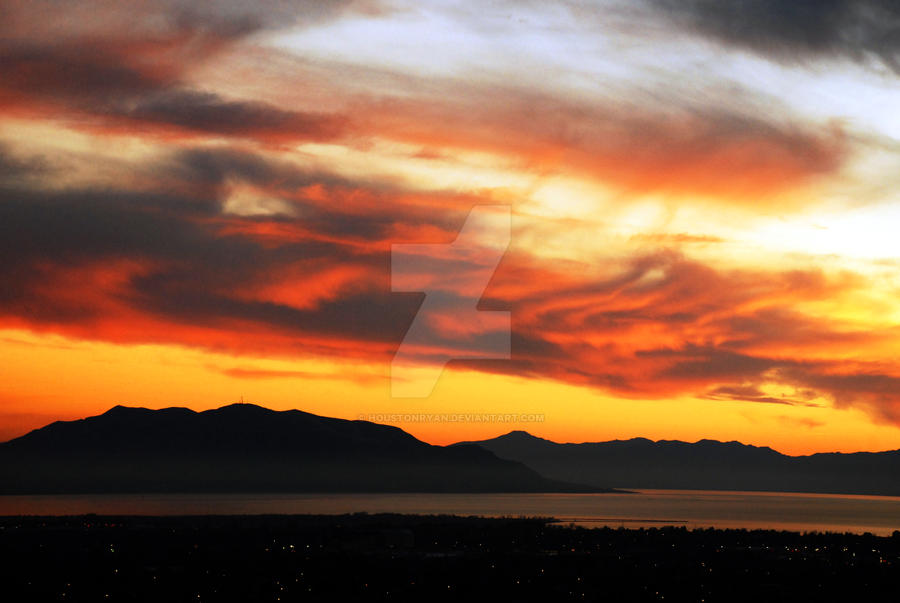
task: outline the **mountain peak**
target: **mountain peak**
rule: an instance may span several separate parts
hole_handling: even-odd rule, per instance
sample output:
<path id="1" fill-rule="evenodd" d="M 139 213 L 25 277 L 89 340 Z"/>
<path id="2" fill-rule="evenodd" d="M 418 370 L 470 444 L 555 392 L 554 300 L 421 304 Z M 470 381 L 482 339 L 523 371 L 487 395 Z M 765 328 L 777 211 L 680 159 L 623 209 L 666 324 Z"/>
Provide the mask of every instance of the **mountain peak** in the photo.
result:
<path id="1" fill-rule="evenodd" d="M 533 438 L 540 439 L 535 436 L 524 430 L 513 430 L 500 437 L 514 437 Z"/>
<path id="2" fill-rule="evenodd" d="M 145 411 L 149 409 L 138 407 L 131 407 L 119 404 L 112 407 L 100 416 L 111 416 L 120 415 L 128 413 L 135 411 Z"/>
<path id="3" fill-rule="evenodd" d="M 215 409 L 208 412 L 248 413 L 263 414 L 273 414 L 279 412 L 275 410 L 263 407 L 255 404 L 243 402 L 229 404 Z"/>
<path id="4" fill-rule="evenodd" d="M 529 432 L 522 430 L 514 430 L 496 438 L 496 441 L 515 443 L 549 443 L 553 444 L 555 442 L 530 434 Z"/>

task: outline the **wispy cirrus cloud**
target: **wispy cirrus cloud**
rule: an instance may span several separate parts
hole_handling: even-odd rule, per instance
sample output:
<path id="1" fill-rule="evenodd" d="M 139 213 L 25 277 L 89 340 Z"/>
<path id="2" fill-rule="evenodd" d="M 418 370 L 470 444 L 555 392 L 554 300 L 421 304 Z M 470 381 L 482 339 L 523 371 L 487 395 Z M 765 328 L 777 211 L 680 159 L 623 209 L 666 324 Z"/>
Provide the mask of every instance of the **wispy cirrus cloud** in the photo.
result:
<path id="1" fill-rule="evenodd" d="M 538 173 L 577 173 L 632 195 L 653 194 L 715 198 L 720 202 L 759 203 L 776 194 L 790 190 L 817 177 L 838 172 L 849 150 L 839 124 L 782 123 L 752 112 L 732 111 L 692 105 L 617 102 L 581 103 L 531 91 L 498 86 L 449 88 L 442 100 L 388 100 L 360 107 L 370 122 L 376 124 L 376 134 L 419 144 L 426 148 L 452 148 L 491 152 L 517 160 Z"/>

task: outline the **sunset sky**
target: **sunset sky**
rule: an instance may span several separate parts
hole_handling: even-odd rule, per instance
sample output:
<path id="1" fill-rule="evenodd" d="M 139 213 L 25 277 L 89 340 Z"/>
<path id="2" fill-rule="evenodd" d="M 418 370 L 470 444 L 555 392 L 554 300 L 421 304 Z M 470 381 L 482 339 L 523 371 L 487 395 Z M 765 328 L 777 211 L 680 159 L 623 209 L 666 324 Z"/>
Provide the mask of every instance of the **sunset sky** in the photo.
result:
<path id="1" fill-rule="evenodd" d="M 351 419 L 396 413 L 479 413 L 543 415 L 543 421 L 397 421 L 392 423 L 433 444 L 493 437 L 517 428 L 560 442 L 631 438 L 737 440 L 792 453 L 900 449 L 900 4 L 892 0 L 785 2 L 777 0 L 608 0 L 595 2 L 291 1 L 6 1 L 0 4 L 0 441 L 56 420 L 99 414 L 114 405 L 208 409 L 239 400 Z M 478 348 L 503 329 L 503 322 L 453 320 L 475 298 L 481 311 L 509 312 L 511 358 L 451 361 L 429 397 L 403 398 L 391 394 L 391 362 L 424 297 L 392 288 L 391 249 L 396 244 L 450 244 L 478 206 L 506 207 L 512 216 L 509 245 L 482 295 L 472 277 L 488 265 L 474 252 L 449 271 L 437 251 L 415 282 L 427 282 L 442 310 L 423 323 L 429 342 L 413 354 L 424 367 L 437 356 Z"/>

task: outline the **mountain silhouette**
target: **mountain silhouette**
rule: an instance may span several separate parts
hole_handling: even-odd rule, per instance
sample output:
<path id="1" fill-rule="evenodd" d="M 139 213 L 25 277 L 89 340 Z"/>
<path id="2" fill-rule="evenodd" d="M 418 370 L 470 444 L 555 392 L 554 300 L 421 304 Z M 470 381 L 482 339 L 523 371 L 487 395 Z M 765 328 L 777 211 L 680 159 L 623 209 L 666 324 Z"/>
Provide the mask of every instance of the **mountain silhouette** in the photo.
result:
<path id="1" fill-rule="evenodd" d="M 199 413 L 182 407 L 156 410 L 118 406 L 101 415 L 74 421 L 57 422 L 0 445 L 0 493 L 196 492 L 576 492 L 601 490 L 546 479 L 518 462 L 498 459 L 493 453 L 476 446 L 434 447 L 393 426 L 323 417 L 295 410 L 278 412 L 249 404 L 237 404 Z"/>
<path id="2" fill-rule="evenodd" d="M 641 438 L 592 443 L 562 444 L 536 437 L 524 431 L 514 431 L 505 435 L 484 441 L 459 443 L 466 446 L 476 444 L 504 459 L 521 462 L 549 478 L 592 485 L 600 484 L 627 489 L 683 489 L 768 491 L 883 495 L 900 496 L 900 450 L 874 453 L 824 453 L 807 456 L 787 456 L 767 447 L 758 447 L 735 442 L 704 440 L 693 443 L 678 441 L 654 441 Z"/>

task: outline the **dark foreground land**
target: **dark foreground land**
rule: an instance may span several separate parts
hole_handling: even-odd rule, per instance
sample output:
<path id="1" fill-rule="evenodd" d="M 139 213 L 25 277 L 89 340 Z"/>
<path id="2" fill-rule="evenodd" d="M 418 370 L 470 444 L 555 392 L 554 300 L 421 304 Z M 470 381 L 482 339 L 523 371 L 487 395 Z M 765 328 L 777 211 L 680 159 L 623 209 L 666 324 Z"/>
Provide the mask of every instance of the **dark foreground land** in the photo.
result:
<path id="1" fill-rule="evenodd" d="M 766 531 L 659 529 L 585 529 L 556 525 L 545 519 L 505 519 L 357 514 L 338 516 L 114 517 L 0 518 L 0 599 L 11 602 L 66 601 L 240 601 L 253 602 L 276 601 L 611 601 L 896 601 L 900 591 L 900 532 L 889 538 L 866 535 L 806 534 Z"/>

